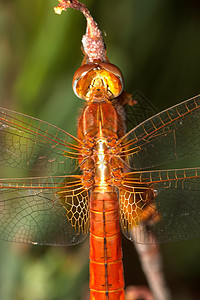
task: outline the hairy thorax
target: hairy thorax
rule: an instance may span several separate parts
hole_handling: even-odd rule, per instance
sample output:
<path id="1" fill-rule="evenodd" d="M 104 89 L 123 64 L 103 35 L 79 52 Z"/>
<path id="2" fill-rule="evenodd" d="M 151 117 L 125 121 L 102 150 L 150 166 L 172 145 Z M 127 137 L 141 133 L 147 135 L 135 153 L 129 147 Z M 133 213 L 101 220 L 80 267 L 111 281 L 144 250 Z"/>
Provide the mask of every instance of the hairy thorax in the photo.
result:
<path id="1" fill-rule="evenodd" d="M 79 159 L 80 165 L 83 172 L 83 182 L 85 187 L 89 188 L 92 186 L 102 192 L 109 189 L 113 190 L 114 186 L 118 186 L 120 177 L 124 164 L 120 156 L 120 146 L 117 142 L 123 126 L 122 120 L 113 106 L 110 102 L 106 102 L 97 103 L 93 102 L 85 108 L 79 120 L 79 129 L 78 136 L 84 144 L 84 146 Z"/>

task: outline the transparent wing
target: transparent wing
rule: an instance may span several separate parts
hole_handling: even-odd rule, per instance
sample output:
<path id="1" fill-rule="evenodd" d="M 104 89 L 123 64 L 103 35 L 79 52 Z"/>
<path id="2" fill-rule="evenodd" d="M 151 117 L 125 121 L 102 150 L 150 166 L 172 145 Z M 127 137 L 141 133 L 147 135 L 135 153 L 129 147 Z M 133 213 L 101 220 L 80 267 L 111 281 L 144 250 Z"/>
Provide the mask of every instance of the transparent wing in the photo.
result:
<path id="1" fill-rule="evenodd" d="M 64 176 L 16 179 L 4 179 L 0 180 L 0 239 L 11 241 L 27 243 L 34 243 L 44 245 L 71 245 L 81 242 L 86 236 L 88 231 L 89 225 L 88 198 L 88 193 L 83 187 L 81 183 L 81 178 L 78 176 Z"/>
<path id="2" fill-rule="evenodd" d="M 197 96 L 168 109 L 154 116 L 141 124 L 134 129 L 130 131 L 117 142 L 123 146 L 120 154 L 128 156 L 130 167 L 136 169 L 145 169 L 164 164 L 176 159 L 186 159 L 192 157 L 200 157 L 200 96 Z"/>
<path id="3" fill-rule="evenodd" d="M 132 100 L 132 105 L 128 104 L 126 104 L 124 108 L 125 110 L 126 121 L 126 125 L 127 131 L 131 130 L 141 123 L 158 113 L 158 111 L 149 101 L 140 91 L 136 91 L 132 96 L 133 102 Z"/>
<path id="4" fill-rule="evenodd" d="M 75 168 L 78 161 L 78 152 L 80 149 L 80 141 L 66 132 L 46 122 L 9 110 L 0 107 L 0 164 L 5 166 L 16 167 L 46 171 L 50 173 L 63 173 L 67 171 L 72 170 Z"/>
<path id="5" fill-rule="evenodd" d="M 128 238 L 140 243 L 149 243 L 154 242 L 154 235 L 157 242 L 164 242 L 184 240 L 199 237 L 200 235 L 200 168 L 194 169 L 167 170 L 159 171 L 142 172 L 138 175 L 137 173 L 126 173 L 124 179 L 124 187 L 120 190 L 119 199 L 121 226 L 124 233 Z"/>

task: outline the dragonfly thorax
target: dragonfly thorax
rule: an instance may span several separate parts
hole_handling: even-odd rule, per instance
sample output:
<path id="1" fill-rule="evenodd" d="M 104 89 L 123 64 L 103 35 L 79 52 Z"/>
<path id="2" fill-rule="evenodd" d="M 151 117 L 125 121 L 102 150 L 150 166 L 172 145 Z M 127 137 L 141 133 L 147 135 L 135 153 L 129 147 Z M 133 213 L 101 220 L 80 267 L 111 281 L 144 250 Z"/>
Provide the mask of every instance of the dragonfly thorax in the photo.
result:
<path id="1" fill-rule="evenodd" d="M 103 192 L 105 189 L 110 188 L 112 189 L 120 185 L 121 177 L 123 170 L 124 165 L 123 161 L 114 154 L 111 146 L 107 140 L 102 138 L 96 138 L 95 141 L 94 146 L 89 157 L 86 157 L 81 164 L 81 168 L 83 172 L 84 181 L 84 185 L 87 185 L 88 188 L 92 187 L 97 188 Z M 111 141 L 112 145 L 113 147 L 113 141 Z"/>

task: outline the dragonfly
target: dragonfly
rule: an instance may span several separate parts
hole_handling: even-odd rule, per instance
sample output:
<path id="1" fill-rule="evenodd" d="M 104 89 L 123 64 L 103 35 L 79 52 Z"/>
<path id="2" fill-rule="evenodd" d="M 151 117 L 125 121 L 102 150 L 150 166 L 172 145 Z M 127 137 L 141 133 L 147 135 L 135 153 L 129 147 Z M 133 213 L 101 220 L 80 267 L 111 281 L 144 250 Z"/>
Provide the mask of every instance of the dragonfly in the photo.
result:
<path id="1" fill-rule="evenodd" d="M 200 168 L 163 169 L 164 164 L 174 161 L 184 161 L 191 157 L 200 157 L 200 95 L 192 98 L 152 116 L 154 109 L 149 105 L 147 111 L 123 91 L 123 76 L 119 69 L 108 61 L 101 32 L 85 6 L 77 0 L 60 0 L 55 12 L 60 13 L 68 8 L 79 10 L 85 15 L 87 22 L 87 30 L 82 40 L 84 56 L 83 63 L 73 76 L 73 90 L 78 97 L 86 101 L 78 120 L 77 137 L 49 123 L 0 107 L 0 164 L 4 166 L 32 170 L 41 177 L 0 179 L 0 238 L 7 241 L 44 245 L 74 245 L 84 240 L 89 232 L 90 240 L 90 300 L 121 300 L 125 299 L 120 229 L 129 240 L 141 243 L 147 243 L 173 241 L 198 237 L 200 230 Z"/>

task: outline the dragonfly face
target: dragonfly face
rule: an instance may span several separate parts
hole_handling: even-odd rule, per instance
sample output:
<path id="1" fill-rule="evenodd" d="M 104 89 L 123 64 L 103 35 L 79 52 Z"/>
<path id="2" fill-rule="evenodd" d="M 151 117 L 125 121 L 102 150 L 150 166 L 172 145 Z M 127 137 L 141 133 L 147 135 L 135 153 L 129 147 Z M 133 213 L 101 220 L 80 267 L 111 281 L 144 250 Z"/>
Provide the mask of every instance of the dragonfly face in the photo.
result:
<path id="1" fill-rule="evenodd" d="M 100 99 L 104 99 L 110 100 L 117 97 L 122 93 L 123 87 L 123 81 L 121 71 L 117 67 L 112 64 L 108 63 L 94 62 L 94 63 L 83 65 L 78 69 L 74 75 L 73 82 L 73 89 L 76 95 L 80 98 L 85 100 L 89 102 L 92 101 L 106 101 Z"/>

